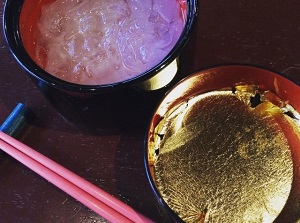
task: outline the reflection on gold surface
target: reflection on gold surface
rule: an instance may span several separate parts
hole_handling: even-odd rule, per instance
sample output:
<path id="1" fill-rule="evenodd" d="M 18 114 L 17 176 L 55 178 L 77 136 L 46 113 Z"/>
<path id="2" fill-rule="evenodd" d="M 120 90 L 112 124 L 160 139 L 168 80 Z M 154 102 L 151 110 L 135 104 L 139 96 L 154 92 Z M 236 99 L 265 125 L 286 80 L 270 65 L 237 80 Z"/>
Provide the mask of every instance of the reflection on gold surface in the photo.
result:
<path id="1" fill-rule="evenodd" d="M 149 143 L 149 159 L 153 166 L 155 184 L 164 200 L 175 213 L 186 222 L 265 222 L 273 222 L 284 206 L 290 193 L 293 177 L 293 164 L 289 145 L 281 123 L 292 123 L 293 127 L 300 127 L 291 117 L 291 107 L 282 103 L 269 91 L 260 92 L 257 86 L 235 86 L 235 91 L 227 90 L 213 91 L 190 98 L 170 110 L 157 125 L 153 137 L 153 141 Z"/>

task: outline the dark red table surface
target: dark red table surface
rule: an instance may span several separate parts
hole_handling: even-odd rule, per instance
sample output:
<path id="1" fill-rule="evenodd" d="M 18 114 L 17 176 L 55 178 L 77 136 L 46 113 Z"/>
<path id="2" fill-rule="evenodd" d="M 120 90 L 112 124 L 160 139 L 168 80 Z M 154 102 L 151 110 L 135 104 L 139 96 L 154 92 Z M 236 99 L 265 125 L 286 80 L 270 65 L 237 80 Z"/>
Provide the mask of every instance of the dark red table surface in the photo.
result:
<path id="1" fill-rule="evenodd" d="M 157 222 L 163 221 L 153 194 L 147 180 L 143 161 L 145 133 L 152 113 L 160 99 L 166 90 L 142 96 L 137 96 L 140 100 L 133 98 L 126 101 L 119 110 L 118 125 L 107 123 L 101 127 L 101 121 L 107 118 L 90 105 L 80 108 L 85 125 L 74 122 L 69 118 L 58 113 L 57 109 L 33 82 L 12 56 L 1 31 L 0 38 L 0 120 L 2 123 L 18 102 L 24 103 L 34 111 L 36 117 L 18 137 L 18 139 L 127 203 L 135 209 Z M 232 63 L 246 63 L 265 67 L 284 74 L 299 83 L 300 79 L 300 5 L 298 0 L 254 0 L 250 1 L 246 0 L 227 1 L 223 0 L 200 0 L 197 21 L 189 42 L 180 56 L 180 68 L 175 82 L 197 70 L 216 65 Z M 106 222 L 102 218 L 24 166 L 5 154 L 1 154 L 0 165 L 0 222 L 74 222 Z M 5 0 L 1 0 L 1 18 Z M 108 112 L 116 106 L 105 108 Z M 116 131 L 111 131 L 113 126 Z"/>

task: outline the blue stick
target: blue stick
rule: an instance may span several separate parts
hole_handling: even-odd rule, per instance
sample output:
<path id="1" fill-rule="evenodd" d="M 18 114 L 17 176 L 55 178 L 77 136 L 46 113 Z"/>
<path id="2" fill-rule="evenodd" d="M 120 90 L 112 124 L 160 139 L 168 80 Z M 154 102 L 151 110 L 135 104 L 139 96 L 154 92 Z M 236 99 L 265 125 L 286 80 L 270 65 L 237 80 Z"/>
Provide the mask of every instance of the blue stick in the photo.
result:
<path id="1" fill-rule="evenodd" d="M 14 137 L 18 134 L 28 121 L 29 121 L 33 118 L 33 114 L 31 110 L 28 107 L 21 103 L 18 103 L 17 105 L 4 122 L 0 127 L 0 131 L 1 131 L 13 137 Z"/>

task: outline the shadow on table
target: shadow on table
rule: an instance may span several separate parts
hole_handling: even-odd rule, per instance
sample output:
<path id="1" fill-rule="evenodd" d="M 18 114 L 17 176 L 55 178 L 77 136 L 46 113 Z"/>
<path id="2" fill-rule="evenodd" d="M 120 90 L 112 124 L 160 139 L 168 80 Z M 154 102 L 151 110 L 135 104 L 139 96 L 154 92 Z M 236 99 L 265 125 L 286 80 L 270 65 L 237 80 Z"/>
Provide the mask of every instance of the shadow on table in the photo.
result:
<path id="1" fill-rule="evenodd" d="M 42 88 L 42 91 L 46 97 L 58 112 L 70 123 L 82 131 L 88 134 L 103 134 L 111 132 L 117 132 L 125 130 L 141 128 L 145 127 L 150 120 L 152 114 L 158 103 L 165 93 L 166 89 L 150 92 L 144 92 L 140 90 L 132 88 L 122 89 L 118 91 L 106 94 L 90 95 L 73 95 L 67 92 L 60 92 L 52 89 L 48 88 Z"/>

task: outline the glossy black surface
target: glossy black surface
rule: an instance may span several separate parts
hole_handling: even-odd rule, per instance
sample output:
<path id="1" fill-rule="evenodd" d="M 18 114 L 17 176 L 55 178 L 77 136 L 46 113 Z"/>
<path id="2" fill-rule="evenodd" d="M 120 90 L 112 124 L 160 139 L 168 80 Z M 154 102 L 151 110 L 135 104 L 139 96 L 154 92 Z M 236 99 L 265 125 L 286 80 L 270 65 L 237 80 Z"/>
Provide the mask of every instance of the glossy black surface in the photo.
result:
<path id="1" fill-rule="evenodd" d="M 139 90 L 133 89 L 129 92 L 124 92 L 120 99 L 116 96 L 114 100 L 122 103 L 117 104 L 113 101 L 107 101 L 106 106 L 92 106 L 89 101 L 81 100 L 71 103 L 68 97 L 64 97 L 53 99 L 58 101 L 55 106 L 49 100 L 48 96 L 44 95 L 13 57 L 1 31 L 0 38 L 0 93 L 0 122 L 3 122 L 17 103 L 22 102 L 31 108 L 36 114 L 34 121 L 19 135 L 18 139 L 107 191 L 130 205 L 137 210 L 158 222 L 163 222 L 163 218 L 146 177 L 143 157 L 145 136 L 151 116 L 166 89 L 148 94 L 137 94 Z M 199 4 L 199 10 L 195 28 L 188 43 L 180 56 L 180 70 L 172 85 L 194 71 L 218 64 L 237 63 L 245 63 L 259 65 L 287 75 L 295 81 L 300 82 L 300 3 L 296 0 L 279 1 L 281 0 L 249 1 L 244 0 L 230 1 L 218 0 L 214 1 L 202 0 Z M 0 215 L 1 221 L 9 223 L 20 222 L 103 222 L 103 219 L 8 156 L 2 154 L 0 161 Z M 66 108 L 61 107 L 63 101 L 72 104 Z M 1 14 L 4 6 L 4 0 L 0 0 Z M 56 111 L 58 107 L 62 112 L 63 116 Z M 73 123 L 78 117 L 82 119 Z M 112 115 L 111 121 L 107 117 Z"/>

